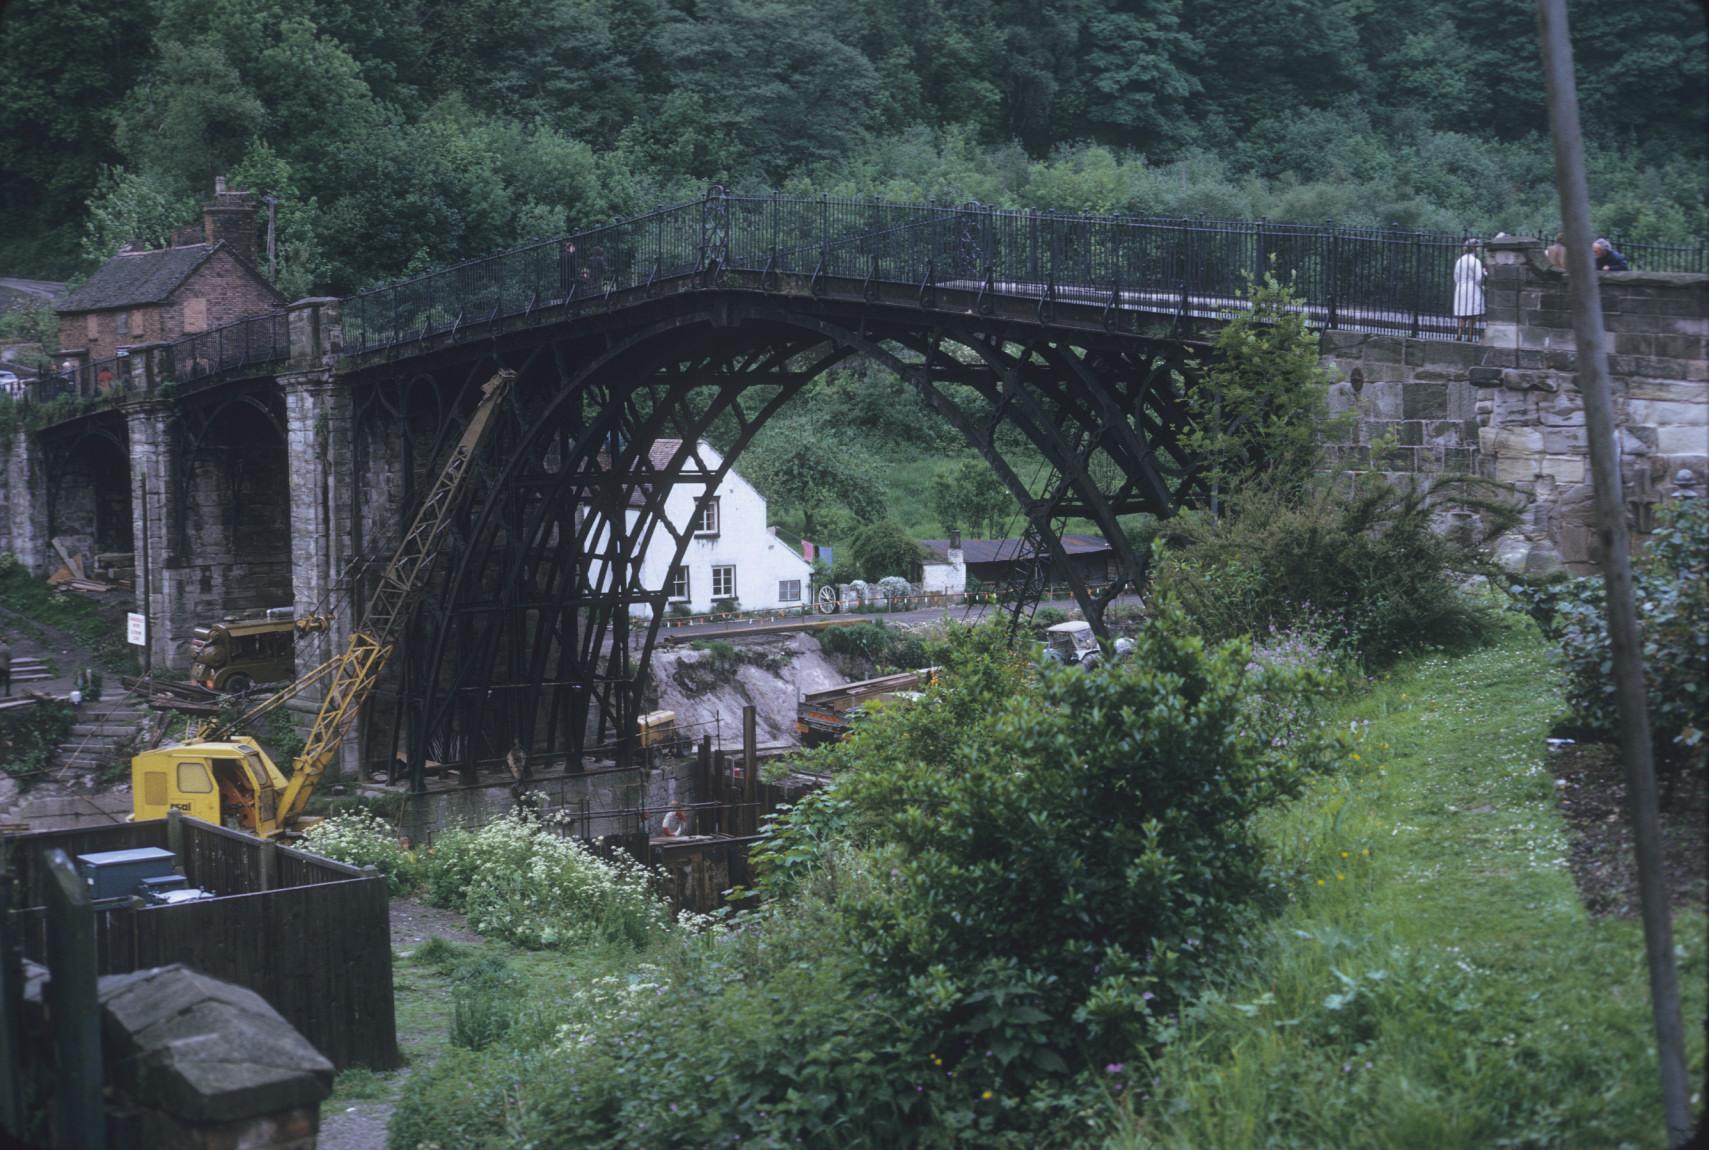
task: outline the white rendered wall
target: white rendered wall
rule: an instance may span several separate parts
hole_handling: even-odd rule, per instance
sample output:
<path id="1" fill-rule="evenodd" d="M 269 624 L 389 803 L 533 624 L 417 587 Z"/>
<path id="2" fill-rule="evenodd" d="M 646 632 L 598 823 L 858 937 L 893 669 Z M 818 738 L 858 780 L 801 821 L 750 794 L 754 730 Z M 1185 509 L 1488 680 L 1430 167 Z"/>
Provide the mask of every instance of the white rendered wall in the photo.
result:
<path id="1" fill-rule="evenodd" d="M 755 489 L 732 470 L 718 489 L 719 521 L 717 534 L 692 536 L 682 564 L 689 569 L 689 609 L 698 614 L 712 609 L 714 566 L 735 566 L 735 597 L 745 611 L 796 605 L 778 601 L 779 581 L 798 580 L 803 602 L 810 593 L 811 566 L 792 548 L 769 532 L 766 501 Z M 661 527 L 655 532 L 641 564 L 642 583 L 648 590 L 665 587 L 675 540 Z M 691 481 L 675 484 L 665 499 L 665 517 L 679 530 L 687 527 L 694 517 L 695 504 L 705 487 Z M 723 457 L 702 441 L 698 453 L 708 469 L 717 469 Z"/>
<path id="2" fill-rule="evenodd" d="M 947 551 L 947 560 L 926 562 L 922 567 L 922 590 L 928 592 L 940 592 L 958 595 L 966 590 L 966 570 L 963 551 L 953 547 Z"/>

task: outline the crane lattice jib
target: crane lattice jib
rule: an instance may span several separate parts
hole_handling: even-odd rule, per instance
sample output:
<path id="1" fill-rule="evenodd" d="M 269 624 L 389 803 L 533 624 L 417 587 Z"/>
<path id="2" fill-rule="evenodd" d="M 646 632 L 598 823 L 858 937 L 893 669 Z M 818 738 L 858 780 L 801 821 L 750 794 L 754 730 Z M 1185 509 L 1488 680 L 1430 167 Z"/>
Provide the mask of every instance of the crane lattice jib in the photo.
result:
<path id="1" fill-rule="evenodd" d="M 279 824 L 287 827 L 301 812 L 320 777 L 335 756 L 359 710 L 372 691 L 395 645 L 402 623 L 429 574 L 440 543 L 466 491 L 466 478 L 499 404 L 514 379 L 514 373 L 502 369 L 483 387 L 483 399 L 382 575 L 335 668 L 303 751 L 294 759 L 293 772 L 280 806 Z"/>

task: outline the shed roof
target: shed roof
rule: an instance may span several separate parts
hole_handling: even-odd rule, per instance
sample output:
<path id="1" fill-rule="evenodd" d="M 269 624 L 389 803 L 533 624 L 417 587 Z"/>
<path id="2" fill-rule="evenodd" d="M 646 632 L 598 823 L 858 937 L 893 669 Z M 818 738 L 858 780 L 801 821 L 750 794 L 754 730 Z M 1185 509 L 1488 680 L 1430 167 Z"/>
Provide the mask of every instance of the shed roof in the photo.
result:
<path id="1" fill-rule="evenodd" d="M 965 563 L 973 564 L 1007 562 L 1032 556 L 1031 548 L 1023 548 L 1024 540 L 1016 539 L 989 540 L 963 539 L 961 545 Z M 1111 547 L 1100 534 L 1069 534 L 1060 536 L 1064 551 L 1068 556 L 1101 554 L 1111 552 Z M 948 540 L 928 539 L 920 542 L 936 561 L 947 561 L 950 545 Z"/>

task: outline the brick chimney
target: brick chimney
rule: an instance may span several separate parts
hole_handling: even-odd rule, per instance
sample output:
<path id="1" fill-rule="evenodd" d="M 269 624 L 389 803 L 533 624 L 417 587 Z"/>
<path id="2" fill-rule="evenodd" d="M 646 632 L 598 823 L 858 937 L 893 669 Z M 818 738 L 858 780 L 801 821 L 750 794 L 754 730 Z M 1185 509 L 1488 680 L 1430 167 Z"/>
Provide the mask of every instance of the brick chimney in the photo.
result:
<path id="1" fill-rule="evenodd" d="M 203 231 L 206 241 L 211 244 L 224 240 L 233 251 L 244 259 L 253 262 L 257 255 L 258 229 L 255 198 L 250 192 L 239 190 L 227 190 L 224 176 L 215 178 L 214 198 L 203 204 Z"/>

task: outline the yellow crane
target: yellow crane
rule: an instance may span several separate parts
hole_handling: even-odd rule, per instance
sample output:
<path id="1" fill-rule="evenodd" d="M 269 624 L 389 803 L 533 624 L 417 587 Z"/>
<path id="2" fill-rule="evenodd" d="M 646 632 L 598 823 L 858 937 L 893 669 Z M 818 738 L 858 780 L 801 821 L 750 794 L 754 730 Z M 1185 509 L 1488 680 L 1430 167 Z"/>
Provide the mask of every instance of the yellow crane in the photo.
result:
<path id="1" fill-rule="evenodd" d="M 514 381 L 514 372 L 502 369 L 483 387 L 483 396 L 466 429 L 384 571 L 343 651 L 233 720 L 205 725 L 192 740 L 143 752 L 132 759 L 134 819 L 163 818 L 171 808 L 211 822 L 233 825 L 263 836 L 279 836 L 306 824 L 301 813 L 375 686 L 414 599 L 420 595 L 447 527 L 466 493 L 466 478 L 500 402 Z M 304 747 L 292 762 L 290 776 L 283 774 L 253 738 L 235 733 L 303 691 L 324 681 L 325 695 Z"/>

